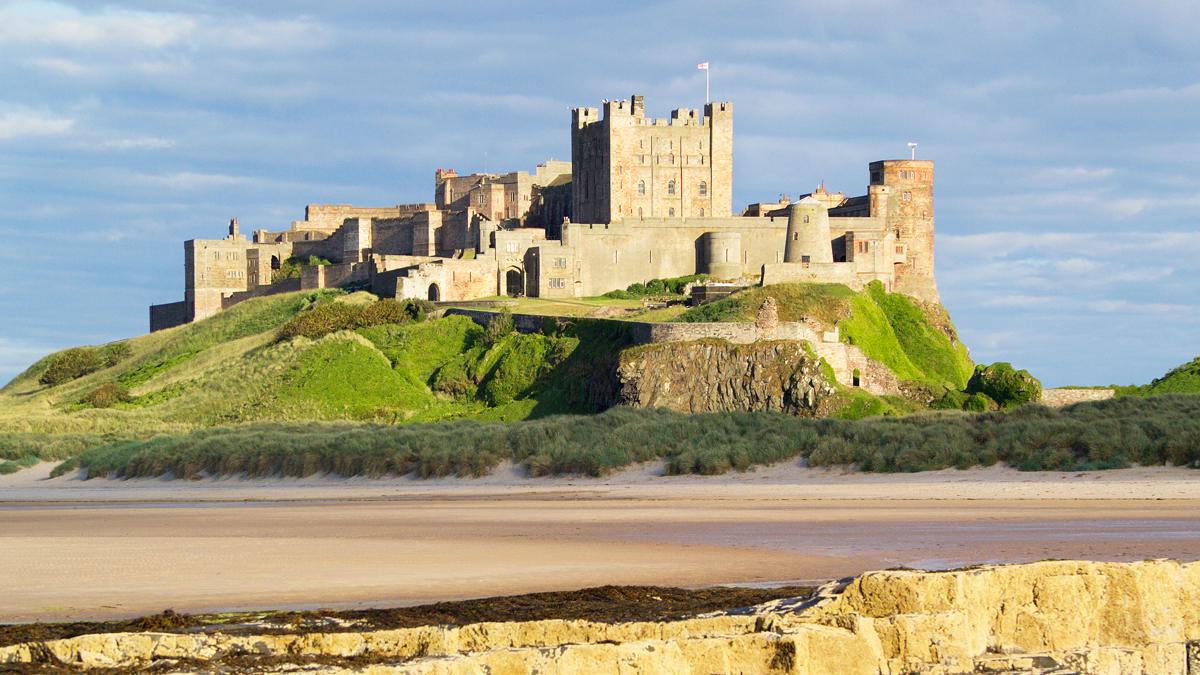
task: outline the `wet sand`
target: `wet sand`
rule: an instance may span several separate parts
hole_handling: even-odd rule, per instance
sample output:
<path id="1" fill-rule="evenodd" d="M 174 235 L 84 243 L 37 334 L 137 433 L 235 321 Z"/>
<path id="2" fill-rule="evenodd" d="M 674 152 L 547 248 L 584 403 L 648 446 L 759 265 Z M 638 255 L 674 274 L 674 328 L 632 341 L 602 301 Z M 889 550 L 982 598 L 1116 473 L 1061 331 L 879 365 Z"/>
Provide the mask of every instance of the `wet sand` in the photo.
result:
<path id="1" fill-rule="evenodd" d="M 617 584 L 689 586 L 820 581 L 893 566 L 938 568 L 985 562 L 1018 562 L 1052 558 L 1130 560 L 1159 557 L 1200 558 L 1200 472 L 1176 469 L 1143 469 L 1095 474 L 1025 474 L 999 469 L 903 476 L 866 476 L 788 467 L 720 478 L 663 478 L 645 466 L 605 480 L 569 479 L 534 481 L 502 475 L 480 481 L 343 480 L 269 481 L 113 481 L 43 480 L 48 469 L 41 467 L 0 479 L 0 622 L 131 617 L 170 608 L 183 612 L 262 608 L 369 607 Z"/>

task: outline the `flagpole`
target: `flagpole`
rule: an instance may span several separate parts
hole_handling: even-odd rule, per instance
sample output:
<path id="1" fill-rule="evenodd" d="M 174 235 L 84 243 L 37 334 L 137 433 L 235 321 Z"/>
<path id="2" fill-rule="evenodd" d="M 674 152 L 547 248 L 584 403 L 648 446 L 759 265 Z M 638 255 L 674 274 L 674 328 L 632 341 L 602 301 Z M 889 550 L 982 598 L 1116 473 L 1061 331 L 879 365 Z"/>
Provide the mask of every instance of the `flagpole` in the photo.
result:
<path id="1" fill-rule="evenodd" d="M 710 88 L 710 72 L 709 68 L 705 68 L 706 80 L 706 104 L 711 103 Z"/>

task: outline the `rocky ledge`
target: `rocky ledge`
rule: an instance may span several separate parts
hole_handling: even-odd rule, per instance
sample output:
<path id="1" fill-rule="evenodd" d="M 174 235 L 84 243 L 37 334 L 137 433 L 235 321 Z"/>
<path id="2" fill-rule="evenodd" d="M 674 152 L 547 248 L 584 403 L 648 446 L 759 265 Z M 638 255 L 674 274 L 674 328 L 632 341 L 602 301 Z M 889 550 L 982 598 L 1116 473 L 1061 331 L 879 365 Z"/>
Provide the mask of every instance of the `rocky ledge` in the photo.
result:
<path id="1" fill-rule="evenodd" d="M 1132 563 L 1058 561 L 935 572 L 900 570 L 877 572 L 826 586 L 813 598 L 777 601 L 735 612 L 678 621 L 615 624 L 554 620 L 363 632 L 256 635 L 119 633 L 17 645 L 0 649 L 0 670 L 50 667 L 166 672 L 287 672 L 432 674 L 621 673 L 1099 673 L 1200 673 L 1200 564 L 1158 560 Z"/>

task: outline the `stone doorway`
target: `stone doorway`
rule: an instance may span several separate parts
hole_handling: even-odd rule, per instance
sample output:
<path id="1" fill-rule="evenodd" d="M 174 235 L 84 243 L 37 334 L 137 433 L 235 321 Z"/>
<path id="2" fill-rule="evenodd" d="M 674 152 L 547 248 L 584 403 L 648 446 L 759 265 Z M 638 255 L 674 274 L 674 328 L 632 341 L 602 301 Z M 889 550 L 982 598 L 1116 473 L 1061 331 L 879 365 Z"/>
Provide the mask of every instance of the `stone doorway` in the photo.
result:
<path id="1" fill-rule="evenodd" d="M 510 297 L 520 297 L 524 295 L 524 275 L 521 270 L 514 268 L 507 270 L 505 276 L 506 294 Z"/>
<path id="2" fill-rule="evenodd" d="M 436 302 L 440 301 L 440 289 L 436 283 L 431 283 L 428 289 L 427 299 L 430 301 Z"/>

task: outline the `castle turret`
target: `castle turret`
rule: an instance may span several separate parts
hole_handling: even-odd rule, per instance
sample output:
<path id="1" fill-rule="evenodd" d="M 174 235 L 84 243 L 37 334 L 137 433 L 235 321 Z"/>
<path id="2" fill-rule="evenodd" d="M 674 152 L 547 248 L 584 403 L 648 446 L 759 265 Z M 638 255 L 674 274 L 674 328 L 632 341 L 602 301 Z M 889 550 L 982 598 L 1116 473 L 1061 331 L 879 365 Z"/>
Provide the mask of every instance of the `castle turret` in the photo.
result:
<path id="1" fill-rule="evenodd" d="M 938 302 L 938 294 L 934 274 L 934 162 L 927 160 L 884 160 L 873 162 L 869 165 L 872 202 L 871 216 L 883 220 L 885 229 L 894 233 L 897 242 L 904 246 L 905 260 L 895 265 L 895 290 L 927 301 Z"/>
<path id="2" fill-rule="evenodd" d="M 795 263 L 833 263 L 832 243 L 827 206 L 817 199 L 809 196 L 789 206 L 784 262 Z"/>

